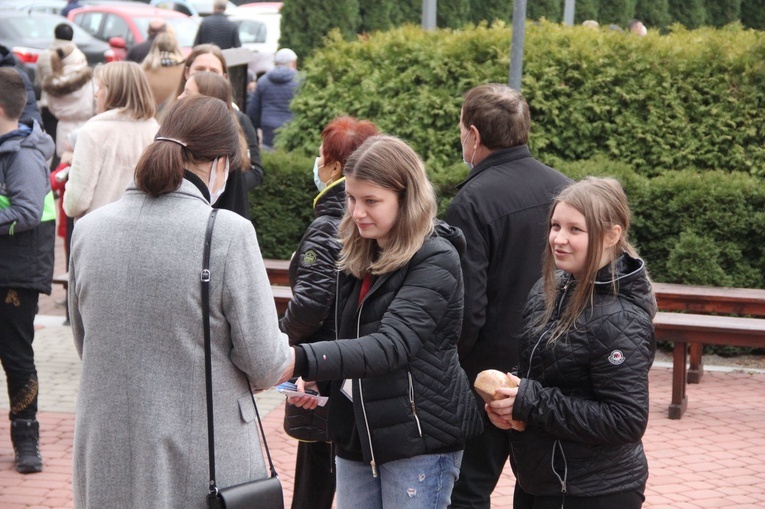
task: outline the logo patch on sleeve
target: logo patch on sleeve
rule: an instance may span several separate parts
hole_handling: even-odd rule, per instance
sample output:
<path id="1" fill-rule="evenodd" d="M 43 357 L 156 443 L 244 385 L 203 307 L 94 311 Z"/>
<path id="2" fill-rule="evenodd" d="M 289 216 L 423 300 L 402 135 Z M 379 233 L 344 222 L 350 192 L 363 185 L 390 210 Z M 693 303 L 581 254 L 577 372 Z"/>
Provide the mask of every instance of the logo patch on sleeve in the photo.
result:
<path id="1" fill-rule="evenodd" d="M 317 258 L 317 254 L 312 250 L 307 250 L 302 256 L 302 261 L 303 265 L 309 266 L 316 262 Z"/>
<path id="2" fill-rule="evenodd" d="M 624 354 L 619 350 L 615 350 L 613 351 L 612 351 L 608 358 L 609 362 L 610 362 L 615 365 L 619 365 L 624 362 L 625 358 Z"/>

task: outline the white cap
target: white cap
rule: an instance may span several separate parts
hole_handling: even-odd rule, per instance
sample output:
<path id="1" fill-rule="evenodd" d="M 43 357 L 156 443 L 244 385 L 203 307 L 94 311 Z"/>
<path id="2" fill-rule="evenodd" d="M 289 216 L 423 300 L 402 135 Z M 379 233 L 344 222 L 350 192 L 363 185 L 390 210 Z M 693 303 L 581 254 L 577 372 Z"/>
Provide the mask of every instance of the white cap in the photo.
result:
<path id="1" fill-rule="evenodd" d="M 275 53 L 274 60 L 275 65 L 281 65 L 296 61 L 297 57 L 296 53 L 292 50 L 288 48 L 282 48 Z"/>

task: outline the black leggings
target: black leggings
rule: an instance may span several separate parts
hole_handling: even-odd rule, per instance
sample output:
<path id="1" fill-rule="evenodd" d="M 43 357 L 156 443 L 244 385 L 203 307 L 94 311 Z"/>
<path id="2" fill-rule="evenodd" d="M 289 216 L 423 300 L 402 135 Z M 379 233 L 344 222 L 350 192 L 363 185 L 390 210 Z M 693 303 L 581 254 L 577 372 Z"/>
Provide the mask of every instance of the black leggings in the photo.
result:
<path id="1" fill-rule="evenodd" d="M 645 499 L 642 490 L 638 490 L 601 496 L 589 497 L 558 496 L 534 496 L 527 493 L 516 483 L 515 487 L 513 509 L 611 509 L 615 508 L 622 509 L 640 509 Z"/>

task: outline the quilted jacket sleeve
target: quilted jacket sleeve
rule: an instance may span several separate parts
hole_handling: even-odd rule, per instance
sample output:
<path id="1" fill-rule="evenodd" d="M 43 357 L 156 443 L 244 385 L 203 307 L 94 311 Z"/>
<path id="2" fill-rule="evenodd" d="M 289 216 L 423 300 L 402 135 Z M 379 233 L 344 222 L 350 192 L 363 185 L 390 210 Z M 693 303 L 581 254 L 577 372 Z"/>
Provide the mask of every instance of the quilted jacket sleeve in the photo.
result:
<path id="1" fill-rule="evenodd" d="M 458 255 L 447 241 L 442 241 L 437 249 L 430 249 L 420 258 L 421 250 L 405 269 L 406 275 L 390 305 L 384 313 L 377 331 L 359 338 L 315 343 L 303 346 L 306 352 L 309 366 L 306 378 L 310 380 L 329 380 L 345 378 L 364 378 L 386 374 L 402 367 L 417 354 L 424 343 L 431 340 L 439 323 L 448 310 L 454 294 L 459 288 L 460 268 Z"/>
<path id="2" fill-rule="evenodd" d="M 536 424 L 558 438 L 594 445 L 617 445 L 638 441 L 643 435 L 648 421 L 648 373 L 653 361 L 654 344 L 654 331 L 652 321 L 648 314 L 633 310 L 619 310 L 621 312 L 600 318 L 588 331 L 590 378 L 592 397 L 567 396 L 559 387 L 546 387 L 534 380 L 522 379 L 513 412 L 513 418 Z"/>
<path id="3" fill-rule="evenodd" d="M 337 225 L 330 220 L 317 219 L 309 226 L 293 259 L 296 269 L 292 287 L 293 295 L 281 323 L 282 330 L 289 336 L 291 344 L 299 344 L 306 341 L 321 328 L 333 308 L 336 289 L 336 261 L 341 247 L 337 238 Z"/>

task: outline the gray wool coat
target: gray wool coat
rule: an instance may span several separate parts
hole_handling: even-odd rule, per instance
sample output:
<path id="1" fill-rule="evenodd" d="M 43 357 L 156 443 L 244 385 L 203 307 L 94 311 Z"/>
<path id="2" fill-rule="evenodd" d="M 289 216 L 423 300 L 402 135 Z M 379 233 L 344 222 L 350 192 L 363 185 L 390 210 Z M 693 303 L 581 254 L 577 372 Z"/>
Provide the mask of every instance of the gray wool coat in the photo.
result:
<path id="1" fill-rule="evenodd" d="M 155 199 L 131 186 L 119 201 L 95 210 L 78 221 L 73 234 L 70 265 L 69 302 L 76 348 L 83 362 L 76 412 L 73 466 L 74 505 L 78 508 L 203 508 L 209 482 L 203 336 L 200 283 L 205 232 L 211 207 L 198 188 L 185 179 L 178 190 Z M 267 476 L 246 375 L 255 389 L 267 389 L 276 383 L 291 360 L 287 337 L 279 331 L 274 301 L 252 223 L 228 211 L 220 210 L 216 222 L 211 246 L 211 316 L 217 486 L 224 487 Z"/>

